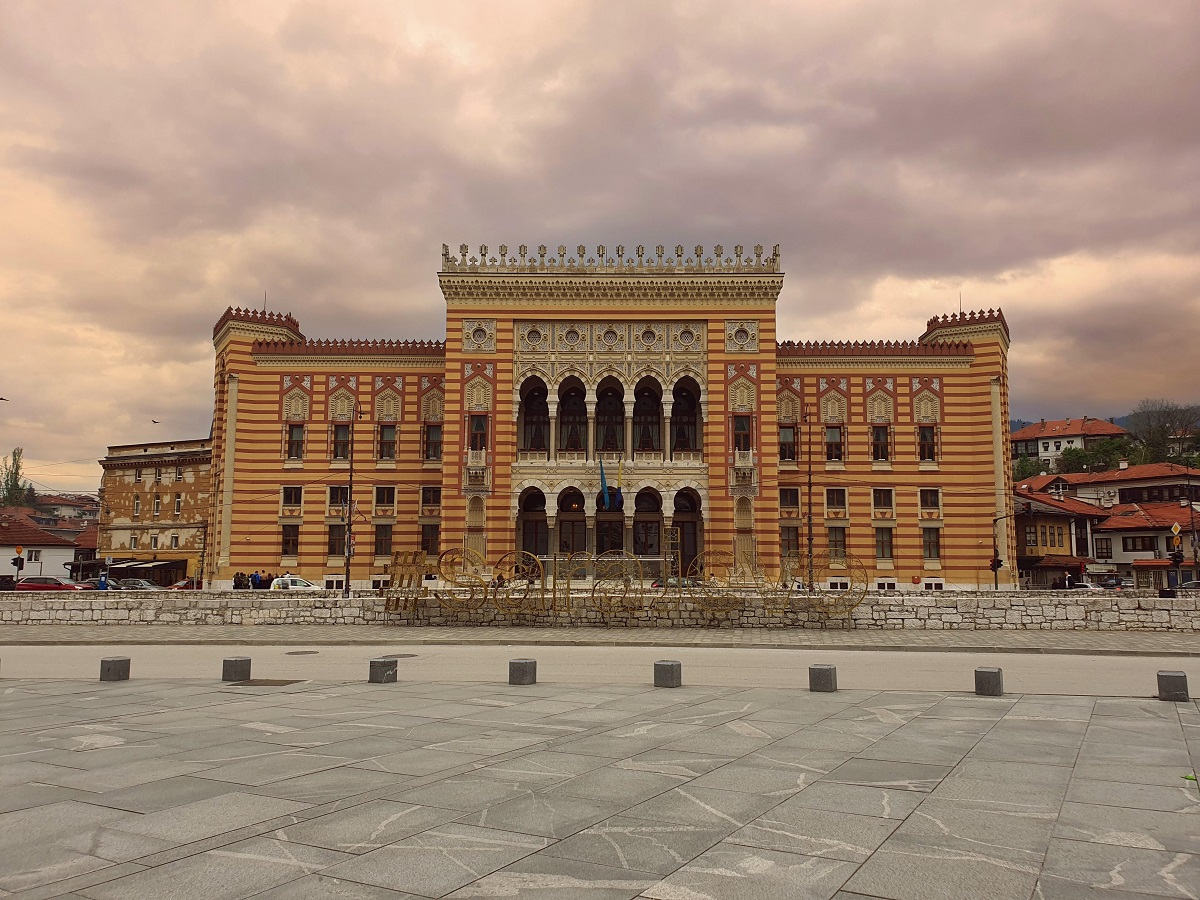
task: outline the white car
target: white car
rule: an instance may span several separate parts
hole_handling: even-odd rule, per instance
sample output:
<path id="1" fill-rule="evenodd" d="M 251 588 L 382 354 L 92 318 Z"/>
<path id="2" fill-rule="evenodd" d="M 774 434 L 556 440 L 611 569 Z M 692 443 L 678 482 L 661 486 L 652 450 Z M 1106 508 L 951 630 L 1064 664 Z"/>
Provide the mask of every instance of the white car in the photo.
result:
<path id="1" fill-rule="evenodd" d="M 320 586 L 312 583 L 300 577 L 289 574 L 274 578 L 270 586 L 270 590 L 274 591 L 281 590 L 300 590 L 304 591 L 321 590 L 325 589 Z"/>

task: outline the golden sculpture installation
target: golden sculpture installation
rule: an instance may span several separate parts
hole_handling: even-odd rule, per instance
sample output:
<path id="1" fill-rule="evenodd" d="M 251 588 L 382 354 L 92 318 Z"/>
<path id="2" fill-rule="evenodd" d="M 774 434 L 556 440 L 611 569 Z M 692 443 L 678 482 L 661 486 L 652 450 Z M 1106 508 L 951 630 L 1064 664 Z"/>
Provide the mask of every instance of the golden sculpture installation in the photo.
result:
<path id="1" fill-rule="evenodd" d="M 521 551 L 510 551 L 491 563 L 469 548 L 453 548 L 442 552 L 435 563 L 429 563 L 422 551 L 400 551 L 393 554 L 389 584 L 381 590 L 388 614 L 414 614 L 422 600 L 431 596 L 445 612 L 459 614 L 471 613 L 490 607 L 503 614 L 574 614 L 598 625 L 687 604 L 715 623 L 751 606 L 769 617 L 783 617 L 791 613 L 806 613 L 822 619 L 847 619 L 867 594 L 867 569 L 853 554 L 815 554 L 812 559 L 789 554 L 776 569 L 764 567 L 756 553 L 737 554 L 719 550 L 702 552 L 681 575 L 673 542 L 668 540 L 668 558 L 654 563 L 654 571 L 665 570 L 667 575 L 650 575 L 642 559 L 621 550 L 596 555 L 581 553 L 543 558 Z"/>

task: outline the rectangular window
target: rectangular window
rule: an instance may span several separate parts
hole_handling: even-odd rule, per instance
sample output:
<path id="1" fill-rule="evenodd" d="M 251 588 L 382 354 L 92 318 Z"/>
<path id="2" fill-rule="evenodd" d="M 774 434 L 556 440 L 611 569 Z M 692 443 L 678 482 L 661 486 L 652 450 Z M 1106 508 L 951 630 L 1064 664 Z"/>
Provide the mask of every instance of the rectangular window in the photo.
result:
<path id="1" fill-rule="evenodd" d="M 1026 547 L 1036 547 L 1038 543 L 1037 536 L 1037 529 L 1035 525 L 1026 525 L 1024 533 L 1025 537 L 1024 542 Z"/>
<path id="2" fill-rule="evenodd" d="M 285 506 L 300 506 L 302 503 L 302 498 L 303 490 L 302 486 L 282 486 L 282 504 Z"/>
<path id="3" fill-rule="evenodd" d="M 920 506 L 922 510 L 939 510 L 941 505 L 940 500 L 940 489 L 920 489 L 919 496 Z"/>
<path id="4" fill-rule="evenodd" d="M 394 507 L 395 503 L 395 486 L 375 486 L 375 505 L 378 507 Z"/>
<path id="5" fill-rule="evenodd" d="M 298 555 L 299 529 L 299 525 L 292 524 L 282 525 L 281 532 L 281 555 L 285 557 L 293 557 Z"/>
<path id="6" fill-rule="evenodd" d="M 28 549 L 26 552 L 28 562 L 32 563 L 41 561 L 41 549 Z"/>
<path id="7" fill-rule="evenodd" d="M 289 424 L 287 427 L 287 459 L 302 459 L 304 455 L 305 433 L 305 426 L 302 424 Z"/>
<path id="8" fill-rule="evenodd" d="M 346 549 L 346 526 L 343 524 L 333 524 L 328 526 L 328 556 L 344 556 Z"/>
<path id="9" fill-rule="evenodd" d="M 333 427 L 333 451 L 332 455 L 334 459 L 344 460 L 348 460 L 350 456 L 350 424 L 335 424 Z"/>
<path id="10" fill-rule="evenodd" d="M 390 557 L 392 553 L 392 544 L 393 526 L 390 524 L 376 524 L 374 536 L 374 554 L 378 557 Z"/>
<path id="11" fill-rule="evenodd" d="M 179 549 L 179 534 L 172 534 L 170 537 L 170 549 Z"/>
<path id="12" fill-rule="evenodd" d="M 1158 552 L 1158 540 L 1156 536 L 1136 536 L 1132 537 L 1124 537 L 1122 540 L 1123 550 L 1126 552 Z"/>
<path id="13" fill-rule="evenodd" d="M 798 488 L 780 488 L 780 507 L 784 509 L 798 510 L 800 505 L 800 493 Z"/>
<path id="14" fill-rule="evenodd" d="M 135 483 L 141 483 L 143 480 L 143 470 L 140 468 L 135 469 L 134 480 Z"/>
<path id="15" fill-rule="evenodd" d="M 378 444 L 377 455 L 380 460 L 388 460 L 395 459 L 396 453 L 396 426 L 392 424 L 380 424 L 378 432 Z"/>
<path id="16" fill-rule="evenodd" d="M 889 560 L 893 559 L 893 529 L 889 527 L 885 528 L 875 528 L 876 559 L 880 560 Z"/>
<path id="17" fill-rule="evenodd" d="M 831 562 L 844 562 L 846 557 L 846 528 L 839 526 L 832 526 L 827 529 L 828 535 L 828 540 L 829 558 Z"/>
<path id="18" fill-rule="evenodd" d="M 1112 559 L 1112 542 L 1111 538 L 1095 538 L 1095 554 L 1098 559 Z"/>
<path id="19" fill-rule="evenodd" d="M 426 424 L 424 428 L 423 445 L 423 458 L 427 460 L 440 460 L 442 456 L 442 424 Z"/>
<path id="20" fill-rule="evenodd" d="M 890 460 L 890 427 L 886 425 L 874 425 L 872 428 L 872 457 L 873 461 L 886 461 Z"/>
<path id="21" fill-rule="evenodd" d="M 1066 548 L 1064 528 L 1060 526 L 1056 526 L 1057 538 L 1057 543 L 1060 548 Z"/>
<path id="22" fill-rule="evenodd" d="M 329 501 L 329 506 L 339 506 L 347 504 L 349 499 L 349 485 L 330 485 L 328 489 Z"/>
<path id="23" fill-rule="evenodd" d="M 1049 547 L 1049 539 L 1047 526 L 1043 524 L 1040 527 L 1040 546 Z"/>
<path id="24" fill-rule="evenodd" d="M 918 457 L 921 462 L 937 460 L 937 446 L 936 427 L 932 425 L 919 425 L 918 430 Z"/>
<path id="25" fill-rule="evenodd" d="M 139 540 L 139 535 L 131 535 L 130 540 L 130 550 L 134 551 L 138 550 Z"/>
<path id="26" fill-rule="evenodd" d="M 927 560 L 940 560 L 941 556 L 940 538 L 941 530 L 937 528 L 922 528 L 923 558 Z"/>
<path id="27" fill-rule="evenodd" d="M 798 557 L 800 545 L 799 542 L 799 528 L 795 526 L 783 526 L 780 530 L 780 551 L 782 557 Z"/>
<path id="28" fill-rule="evenodd" d="M 421 506 L 431 506 L 440 507 L 441 501 L 441 486 L 423 486 L 421 489 Z"/>
<path id="29" fill-rule="evenodd" d="M 796 445 L 796 429 L 794 425 L 781 425 L 779 431 L 779 439 L 780 461 L 795 461 L 797 458 Z"/>
<path id="30" fill-rule="evenodd" d="M 843 460 L 844 451 L 843 440 L 843 430 L 841 426 L 827 426 L 825 429 L 825 449 L 827 461 L 839 461 Z"/>
<path id="31" fill-rule="evenodd" d="M 435 556 L 439 554 L 439 544 L 440 526 L 436 524 L 427 524 L 421 526 L 421 549 L 427 555 Z"/>
<path id="32" fill-rule="evenodd" d="M 872 490 L 873 505 L 876 510 L 894 510 L 894 494 L 893 489 L 887 488 L 876 488 Z"/>
<path id="33" fill-rule="evenodd" d="M 163 479 L 163 469 L 160 467 L 155 467 L 155 482 L 161 482 Z"/>
<path id="34" fill-rule="evenodd" d="M 488 449 L 488 415 L 472 414 L 469 417 L 469 449 L 479 451 Z"/>
<path id="35" fill-rule="evenodd" d="M 174 515 L 179 517 L 182 513 L 182 495 L 178 493 L 174 495 Z"/>
<path id="36" fill-rule="evenodd" d="M 739 451 L 749 451 L 751 448 L 751 417 L 747 415 L 733 415 L 733 449 Z"/>
<path id="37" fill-rule="evenodd" d="M 153 500 L 153 515 L 156 517 L 160 515 L 161 511 L 161 495 L 155 493 Z"/>
<path id="38" fill-rule="evenodd" d="M 155 534 L 150 536 L 150 550 L 157 550 L 159 546 L 159 538 L 157 534 Z"/>
<path id="39" fill-rule="evenodd" d="M 141 501 L 139 495 L 135 495 L 133 501 L 133 517 L 136 518 L 140 516 L 141 506 Z"/>
<path id="40" fill-rule="evenodd" d="M 175 472 L 175 481 L 183 481 L 183 466 L 177 466 Z"/>
<path id="41" fill-rule="evenodd" d="M 826 508 L 845 510 L 847 503 L 847 493 L 845 488 L 826 488 Z"/>

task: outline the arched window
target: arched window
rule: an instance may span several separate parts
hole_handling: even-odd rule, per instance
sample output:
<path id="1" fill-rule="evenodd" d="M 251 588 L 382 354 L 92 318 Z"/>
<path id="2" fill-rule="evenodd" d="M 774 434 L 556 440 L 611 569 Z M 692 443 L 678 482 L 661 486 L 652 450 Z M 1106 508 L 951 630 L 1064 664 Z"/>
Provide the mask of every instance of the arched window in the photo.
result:
<path id="1" fill-rule="evenodd" d="M 521 450 L 543 451 L 548 449 L 549 417 L 546 386 L 539 379 L 523 394 L 521 413 L 522 419 Z"/>
<path id="2" fill-rule="evenodd" d="M 615 452 L 624 450 L 624 406 L 622 393 L 619 387 L 609 386 L 601 389 L 598 396 L 596 414 L 597 448 L 602 451 Z"/>
<path id="3" fill-rule="evenodd" d="M 648 387 L 637 389 L 635 397 L 633 420 L 633 439 L 635 451 L 656 451 L 662 449 L 661 434 L 661 418 L 662 410 L 660 397 L 657 392 Z"/>
<path id="4" fill-rule="evenodd" d="M 697 396 L 686 386 L 681 384 L 676 386 L 673 392 L 673 400 L 671 416 L 671 451 L 690 451 L 699 449 L 698 433 Z"/>
<path id="5" fill-rule="evenodd" d="M 566 390 L 562 395 L 559 406 L 560 424 L 558 449 L 566 451 L 576 450 L 582 451 L 587 449 L 587 412 L 582 389 L 573 387 Z"/>

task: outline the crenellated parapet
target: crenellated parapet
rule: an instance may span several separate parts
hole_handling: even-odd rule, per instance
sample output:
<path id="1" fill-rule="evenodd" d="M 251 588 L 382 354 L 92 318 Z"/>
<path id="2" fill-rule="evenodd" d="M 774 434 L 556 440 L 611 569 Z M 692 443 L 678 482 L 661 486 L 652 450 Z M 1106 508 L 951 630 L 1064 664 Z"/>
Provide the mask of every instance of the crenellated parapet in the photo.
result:
<path id="1" fill-rule="evenodd" d="M 785 341 L 777 344 L 777 356 L 782 357 L 933 357 L 970 356 L 974 353 L 972 344 L 967 341 L 951 341 L 922 344 L 914 341 L 827 342 L 799 342 Z"/>
<path id="2" fill-rule="evenodd" d="M 998 326 L 1006 348 L 1010 339 L 1008 327 L 1001 309 L 972 311 L 934 316 L 928 320 L 926 330 L 919 339 L 922 343 L 932 340 L 943 340 L 942 335 L 962 337 L 994 331 Z"/>
<path id="3" fill-rule="evenodd" d="M 410 356 L 443 357 L 445 352 L 445 342 L 430 340 L 343 340 L 328 339 L 322 340 L 288 341 L 255 341 L 251 349 L 255 356 L 358 356 L 369 357 L 392 356 Z"/>
<path id="4" fill-rule="evenodd" d="M 225 327 L 237 323 L 251 326 L 253 330 L 274 330 L 283 329 L 292 333 L 296 339 L 303 340 L 298 320 L 289 313 L 281 313 L 229 307 L 214 326 L 213 335 L 215 341 Z"/>
<path id="5" fill-rule="evenodd" d="M 765 255 L 763 245 L 756 245 L 749 255 L 739 243 L 728 256 L 723 245 L 715 245 L 709 254 L 700 244 L 689 250 L 677 244 L 671 253 L 664 245 L 658 245 L 651 251 L 639 244 L 628 254 L 625 245 L 617 245 L 611 253 L 606 245 L 597 245 L 593 256 L 582 243 L 570 251 L 566 245 L 559 245 L 554 253 L 545 245 L 539 245 L 533 253 L 527 245 L 520 245 L 514 254 L 502 243 L 492 255 L 487 244 L 479 246 L 477 255 L 473 255 L 467 244 L 460 244 L 458 256 L 451 255 L 450 247 L 444 244 L 442 250 L 442 274 L 526 274 L 533 273 L 646 275 L 717 274 L 778 274 L 780 270 L 780 246 L 776 244 L 769 255 Z"/>

